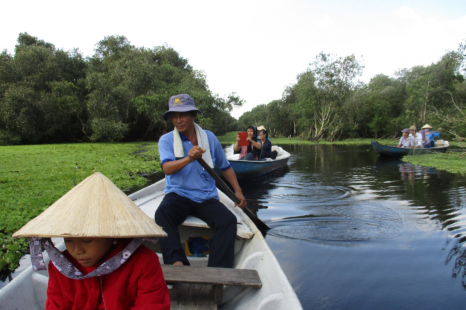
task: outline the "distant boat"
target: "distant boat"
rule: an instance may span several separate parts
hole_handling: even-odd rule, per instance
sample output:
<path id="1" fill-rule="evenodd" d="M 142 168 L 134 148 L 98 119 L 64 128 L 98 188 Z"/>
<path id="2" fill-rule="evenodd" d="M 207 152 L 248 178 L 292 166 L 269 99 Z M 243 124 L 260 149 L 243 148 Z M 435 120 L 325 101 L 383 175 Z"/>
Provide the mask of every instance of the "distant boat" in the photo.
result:
<path id="1" fill-rule="evenodd" d="M 277 151 L 277 155 L 276 159 L 258 160 L 239 160 L 239 154 L 234 154 L 227 156 L 228 161 L 235 172 L 237 178 L 241 180 L 246 180 L 261 177 L 274 171 L 286 165 L 291 154 L 277 146 L 272 146 L 272 151 Z M 215 170 L 219 175 L 222 172 L 217 168 Z"/>
<path id="2" fill-rule="evenodd" d="M 449 146 L 438 147 L 426 148 L 403 148 L 395 146 L 380 145 L 377 141 L 372 141 L 371 143 L 375 151 L 381 156 L 397 157 L 398 158 L 407 155 L 419 155 L 437 153 L 445 153 Z"/>

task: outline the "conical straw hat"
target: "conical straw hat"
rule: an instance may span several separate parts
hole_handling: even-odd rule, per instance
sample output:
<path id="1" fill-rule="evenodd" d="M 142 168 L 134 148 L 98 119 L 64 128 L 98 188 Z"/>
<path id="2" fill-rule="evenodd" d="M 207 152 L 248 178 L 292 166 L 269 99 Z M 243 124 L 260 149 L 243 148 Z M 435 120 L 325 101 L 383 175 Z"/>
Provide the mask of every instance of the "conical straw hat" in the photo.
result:
<path id="1" fill-rule="evenodd" d="M 124 238 L 159 237 L 164 237 L 168 235 L 149 217 L 125 194 L 101 173 L 96 172 L 77 185 L 38 216 L 30 221 L 13 235 L 13 237 L 91 237 Z"/>
<path id="2" fill-rule="evenodd" d="M 428 124 L 424 125 L 421 129 L 433 129 L 431 128 L 433 127 Z"/>

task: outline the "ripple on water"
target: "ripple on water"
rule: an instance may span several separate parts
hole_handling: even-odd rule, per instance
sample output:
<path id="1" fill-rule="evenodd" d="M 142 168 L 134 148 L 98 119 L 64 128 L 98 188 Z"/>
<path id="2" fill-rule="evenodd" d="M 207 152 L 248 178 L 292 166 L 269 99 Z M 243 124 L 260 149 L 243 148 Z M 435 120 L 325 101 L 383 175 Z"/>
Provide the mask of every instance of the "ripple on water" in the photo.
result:
<path id="1" fill-rule="evenodd" d="M 346 207 L 339 211 L 340 216 L 332 217 L 293 218 L 271 222 L 272 229 L 267 233 L 274 236 L 304 240 L 347 241 L 382 239 L 391 238 L 400 234 L 404 231 L 404 223 L 402 217 L 396 212 L 389 208 L 381 206 L 362 206 L 358 207 Z"/>
<path id="2" fill-rule="evenodd" d="M 269 201 L 276 199 L 281 200 L 286 199 L 295 202 L 304 201 L 308 203 L 321 203 L 338 200 L 342 199 L 347 198 L 351 195 L 351 189 L 347 187 L 339 186 L 325 186 L 317 184 L 312 184 L 304 186 L 300 186 L 299 184 L 295 184 L 291 186 L 284 184 L 286 185 L 281 185 L 269 193 L 270 197 Z"/>

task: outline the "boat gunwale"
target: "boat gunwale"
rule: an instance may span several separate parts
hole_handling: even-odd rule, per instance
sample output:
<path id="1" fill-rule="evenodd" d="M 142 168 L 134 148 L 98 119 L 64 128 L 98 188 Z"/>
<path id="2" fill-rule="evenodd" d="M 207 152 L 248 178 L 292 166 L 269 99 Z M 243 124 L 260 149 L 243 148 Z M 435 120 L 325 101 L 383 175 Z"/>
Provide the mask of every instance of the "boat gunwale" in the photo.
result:
<path id="1" fill-rule="evenodd" d="M 433 153 L 445 153 L 449 146 L 440 147 L 422 148 L 406 148 L 395 146 L 384 145 L 379 143 L 379 142 L 374 140 L 370 142 L 375 151 L 381 156 L 400 157 L 412 155 L 416 154 L 410 154 L 410 150 L 411 151 L 419 150 L 425 154 L 418 154 L 423 155 Z"/>

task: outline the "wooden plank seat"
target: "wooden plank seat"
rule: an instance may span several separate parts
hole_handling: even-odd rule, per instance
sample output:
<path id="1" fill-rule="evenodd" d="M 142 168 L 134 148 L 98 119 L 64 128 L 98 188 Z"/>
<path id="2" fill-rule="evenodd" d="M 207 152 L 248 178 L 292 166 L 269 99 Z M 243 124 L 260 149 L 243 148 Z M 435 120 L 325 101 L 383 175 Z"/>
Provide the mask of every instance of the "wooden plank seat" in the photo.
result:
<path id="1" fill-rule="evenodd" d="M 162 265 L 164 277 L 167 284 L 175 284 L 174 288 L 179 290 L 170 292 L 173 308 L 183 309 L 188 307 L 180 306 L 187 303 L 194 303 L 199 306 L 201 305 L 205 307 L 208 302 L 213 303 L 211 309 L 216 309 L 216 305 L 222 304 L 223 294 L 223 285 L 258 288 L 262 288 L 262 284 L 257 270 L 204 267 L 182 266 Z"/>

